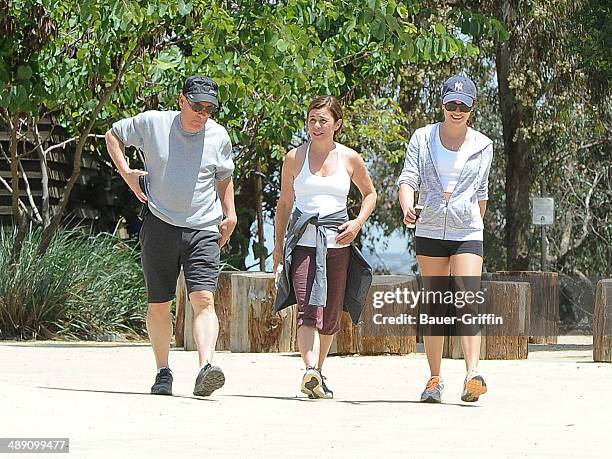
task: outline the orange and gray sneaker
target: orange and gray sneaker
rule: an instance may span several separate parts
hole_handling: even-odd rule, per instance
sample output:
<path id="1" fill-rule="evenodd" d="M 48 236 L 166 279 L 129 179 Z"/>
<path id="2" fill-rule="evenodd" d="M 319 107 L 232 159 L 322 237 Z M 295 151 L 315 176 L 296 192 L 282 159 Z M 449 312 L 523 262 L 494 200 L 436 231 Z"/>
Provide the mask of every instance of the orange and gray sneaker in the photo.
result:
<path id="1" fill-rule="evenodd" d="M 444 388 L 444 385 L 441 378 L 438 376 L 432 376 L 427 382 L 425 390 L 422 392 L 420 401 L 424 403 L 441 403 L 441 399 Z"/>
<path id="2" fill-rule="evenodd" d="M 463 390 L 461 397 L 461 400 L 465 402 L 475 402 L 479 400 L 479 396 L 487 392 L 487 386 L 483 378 L 480 374 L 473 370 L 470 370 L 465 378 Z"/>

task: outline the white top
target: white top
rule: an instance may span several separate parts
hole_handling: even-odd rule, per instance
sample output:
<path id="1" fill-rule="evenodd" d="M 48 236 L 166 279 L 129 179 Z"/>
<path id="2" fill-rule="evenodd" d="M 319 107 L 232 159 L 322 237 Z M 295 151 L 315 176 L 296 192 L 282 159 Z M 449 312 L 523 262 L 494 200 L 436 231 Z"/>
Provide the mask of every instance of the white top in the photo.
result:
<path id="1" fill-rule="evenodd" d="M 304 162 L 299 174 L 294 181 L 295 206 L 302 212 L 317 213 L 322 217 L 332 214 L 347 207 L 347 197 L 350 190 L 351 180 L 340 152 L 336 151 L 337 165 L 335 172 L 328 176 L 318 176 L 311 173 L 309 158 L 311 144 L 309 143 L 306 152 Z M 316 247 L 316 227 L 310 223 L 296 245 L 311 247 Z M 350 244 L 340 244 L 336 243 L 337 232 L 326 228 L 327 248 L 337 248 L 346 247 Z"/>
<path id="2" fill-rule="evenodd" d="M 471 154 L 470 149 L 461 149 L 458 151 L 453 151 L 446 148 L 442 143 L 438 128 L 435 138 L 434 150 L 433 155 L 444 192 L 452 193 L 457 183 L 467 160 Z"/>

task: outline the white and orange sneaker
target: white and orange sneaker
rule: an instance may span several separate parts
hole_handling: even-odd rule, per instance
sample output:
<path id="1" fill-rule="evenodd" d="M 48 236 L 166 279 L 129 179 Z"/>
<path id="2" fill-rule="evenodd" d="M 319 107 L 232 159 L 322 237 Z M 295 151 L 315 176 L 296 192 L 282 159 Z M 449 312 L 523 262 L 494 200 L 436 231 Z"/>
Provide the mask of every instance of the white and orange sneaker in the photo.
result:
<path id="1" fill-rule="evenodd" d="M 464 383 L 463 390 L 461 397 L 461 400 L 465 402 L 474 402 L 478 401 L 479 397 L 483 394 L 487 392 L 487 386 L 485 382 L 483 377 L 475 370 L 470 370 L 466 376 Z"/>

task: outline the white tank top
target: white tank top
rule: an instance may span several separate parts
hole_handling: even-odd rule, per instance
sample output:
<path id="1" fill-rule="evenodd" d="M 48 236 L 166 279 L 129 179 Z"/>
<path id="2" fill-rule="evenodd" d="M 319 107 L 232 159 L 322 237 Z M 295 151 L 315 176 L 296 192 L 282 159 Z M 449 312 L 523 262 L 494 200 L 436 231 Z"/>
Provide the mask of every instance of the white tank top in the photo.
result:
<path id="1" fill-rule="evenodd" d="M 459 179 L 461 173 L 470 154 L 469 149 L 461 149 L 458 151 L 453 151 L 446 148 L 442 143 L 439 132 L 441 130 L 438 128 L 435 138 L 434 153 L 434 157 L 442 186 L 444 192 L 452 193 Z"/>
<path id="2" fill-rule="evenodd" d="M 309 158 L 311 143 L 309 143 L 306 152 L 304 162 L 299 174 L 294 181 L 295 206 L 302 212 L 317 213 L 322 217 L 332 214 L 347 207 L 347 197 L 350 190 L 351 180 L 340 152 L 336 151 L 337 165 L 335 172 L 331 175 L 322 177 L 311 173 Z M 316 229 L 314 225 L 309 224 L 297 245 L 312 247 L 316 247 Z M 330 229 L 325 229 L 327 238 L 327 248 L 334 248 L 346 247 L 350 244 L 337 244 L 336 239 L 338 233 Z"/>

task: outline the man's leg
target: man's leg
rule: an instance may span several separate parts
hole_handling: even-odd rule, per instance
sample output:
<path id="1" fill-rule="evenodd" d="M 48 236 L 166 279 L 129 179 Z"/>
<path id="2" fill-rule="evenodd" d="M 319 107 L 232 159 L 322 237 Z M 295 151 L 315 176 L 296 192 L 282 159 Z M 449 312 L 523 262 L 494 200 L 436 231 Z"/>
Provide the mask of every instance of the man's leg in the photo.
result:
<path id="1" fill-rule="evenodd" d="M 189 296 L 193 308 L 194 314 L 193 333 L 199 357 L 199 362 L 200 368 L 212 362 L 219 330 L 219 322 L 215 311 L 214 302 L 214 294 L 206 290 L 192 292 Z"/>
<path id="2" fill-rule="evenodd" d="M 217 366 L 211 365 L 218 335 L 219 323 L 214 306 L 214 293 L 217 287 L 219 271 L 220 255 L 219 241 L 221 237 L 219 233 L 203 230 L 196 230 L 184 229 L 182 238 L 183 264 L 186 282 L 189 293 L 189 298 L 193 308 L 194 314 L 193 334 L 198 352 L 200 368 L 197 376 L 193 393 L 197 396 L 208 396 L 225 384 L 225 378 L 223 371 Z"/>
<path id="3" fill-rule="evenodd" d="M 157 372 L 155 382 L 151 389 L 151 394 L 166 395 L 172 395 L 172 374 L 169 368 L 168 357 L 173 330 L 170 309 L 175 294 L 176 282 L 179 272 L 179 254 L 180 230 L 162 221 L 147 211 L 140 233 L 141 253 L 142 266 L 147 288 L 148 298 L 148 306 L 146 324 L 157 367 Z"/>
<path id="4" fill-rule="evenodd" d="M 154 354 L 157 368 L 165 368 L 169 367 L 168 361 L 170 345 L 173 333 L 173 328 L 170 310 L 172 301 L 161 303 L 149 303 L 146 318 L 146 323 L 148 334 Z"/>
<path id="5" fill-rule="evenodd" d="M 225 376 L 222 370 L 217 366 L 212 365 L 212 360 L 217 340 L 219 325 L 217 316 L 214 307 L 214 297 L 211 291 L 203 290 L 191 292 L 189 296 L 194 312 L 194 321 L 193 332 L 198 352 L 199 358 L 200 370 L 197 376 L 193 393 L 197 396 L 209 396 L 216 390 L 222 387 L 225 382 Z"/>

